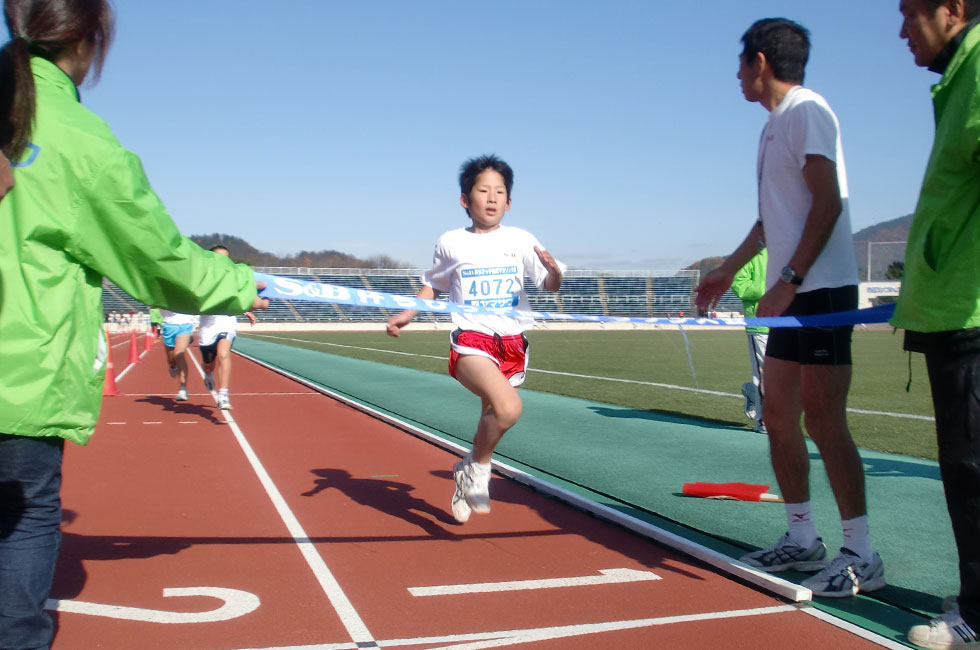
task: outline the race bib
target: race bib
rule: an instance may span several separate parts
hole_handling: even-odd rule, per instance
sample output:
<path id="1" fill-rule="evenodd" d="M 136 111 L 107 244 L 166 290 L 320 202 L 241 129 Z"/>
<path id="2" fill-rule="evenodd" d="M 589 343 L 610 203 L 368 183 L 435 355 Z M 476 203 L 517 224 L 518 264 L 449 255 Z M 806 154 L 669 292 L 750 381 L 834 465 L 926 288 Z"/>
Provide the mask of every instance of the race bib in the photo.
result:
<path id="1" fill-rule="evenodd" d="M 491 308 L 509 308 L 517 306 L 521 287 L 521 279 L 518 275 L 518 267 L 514 265 L 505 266 L 465 268 L 461 270 L 463 297 L 463 304 Z"/>

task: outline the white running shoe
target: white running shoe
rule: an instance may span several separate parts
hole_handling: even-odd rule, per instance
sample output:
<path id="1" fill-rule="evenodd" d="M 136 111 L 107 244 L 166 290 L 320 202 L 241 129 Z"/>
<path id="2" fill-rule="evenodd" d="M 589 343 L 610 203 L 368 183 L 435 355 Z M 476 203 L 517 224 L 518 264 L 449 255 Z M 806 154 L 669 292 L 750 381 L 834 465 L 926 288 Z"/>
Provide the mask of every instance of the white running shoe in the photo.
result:
<path id="1" fill-rule="evenodd" d="M 482 468 L 479 464 L 471 461 L 471 457 L 468 455 L 454 466 L 454 477 L 456 484 L 452 502 L 454 517 L 461 522 L 468 520 L 470 511 L 480 514 L 490 513 L 489 486 L 491 470 Z M 465 503 L 466 507 L 462 507 L 461 503 Z"/>
<path id="2" fill-rule="evenodd" d="M 227 395 L 218 394 L 217 402 L 218 408 L 224 410 L 232 410 L 232 405 L 231 407 L 230 401 Z"/>
<path id="3" fill-rule="evenodd" d="M 453 472 L 455 484 L 455 488 L 451 503 L 451 507 L 454 518 L 461 523 L 468 521 L 472 511 L 469 505 L 466 501 L 464 493 L 464 461 L 459 461 L 454 465 Z"/>
<path id="4" fill-rule="evenodd" d="M 820 537 L 808 548 L 804 548 L 791 539 L 790 534 L 786 533 L 775 543 L 767 548 L 743 555 L 740 559 L 743 563 L 766 572 L 776 572 L 794 569 L 807 572 L 820 570 L 828 566 L 826 547 Z"/>
<path id="5" fill-rule="evenodd" d="M 168 371 L 171 377 L 173 378 L 177 378 L 179 374 L 179 372 L 176 366 L 168 366 Z"/>
<path id="6" fill-rule="evenodd" d="M 186 401 L 189 399 L 186 387 L 185 386 L 181 386 L 178 391 L 175 397 L 176 401 Z"/>
<path id="7" fill-rule="evenodd" d="M 980 648 L 980 636 L 962 618 L 957 608 L 945 613 L 939 617 L 933 619 L 927 624 L 914 626 L 909 629 L 908 638 L 911 643 L 927 648 L 938 650 L 944 650 L 948 648 Z"/>
<path id="8" fill-rule="evenodd" d="M 205 373 L 204 378 L 204 383 L 205 387 L 209 392 L 214 390 L 215 386 L 213 375 L 212 373 Z"/>
<path id="9" fill-rule="evenodd" d="M 841 552 L 831 564 L 817 574 L 801 583 L 803 587 L 809 588 L 815 596 L 832 597 L 848 597 L 861 592 L 870 592 L 886 586 L 881 558 L 875 552 L 871 562 L 865 562 L 856 554 L 846 548 L 841 548 Z"/>
<path id="10" fill-rule="evenodd" d="M 767 434 L 767 430 L 763 421 L 764 420 L 756 420 L 753 430 L 755 432 L 763 434 Z"/>
<path id="11" fill-rule="evenodd" d="M 741 392 L 745 400 L 744 407 L 745 416 L 749 419 L 756 420 L 757 418 L 757 405 L 758 401 L 757 397 L 758 393 L 756 386 L 753 382 L 745 382 L 741 388 Z"/>

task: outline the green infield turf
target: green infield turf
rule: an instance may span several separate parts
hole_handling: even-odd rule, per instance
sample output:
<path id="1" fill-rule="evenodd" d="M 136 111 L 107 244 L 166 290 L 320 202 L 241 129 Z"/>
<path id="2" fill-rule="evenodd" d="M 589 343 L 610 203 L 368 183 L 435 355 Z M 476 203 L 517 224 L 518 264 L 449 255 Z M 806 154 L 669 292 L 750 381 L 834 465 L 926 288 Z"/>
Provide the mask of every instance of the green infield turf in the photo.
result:
<path id="1" fill-rule="evenodd" d="M 663 414 L 679 415 L 750 428 L 752 422 L 744 417 L 740 385 L 751 379 L 746 336 L 742 330 L 688 331 L 685 338 L 680 331 L 642 330 L 601 330 L 575 331 L 538 329 L 529 332 L 531 368 L 525 388 L 602 402 Z M 923 356 L 902 351 L 901 332 L 856 329 L 853 339 L 854 375 L 849 396 L 849 422 L 856 443 L 863 448 L 935 460 L 937 456 L 931 399 Z M 387 337 L 380 323 L 377 332 L 326 332 L 240 333 L 244 336 L 443 374 L 447 374 L 448 332 L 406 331 L 398 338 Z"/>

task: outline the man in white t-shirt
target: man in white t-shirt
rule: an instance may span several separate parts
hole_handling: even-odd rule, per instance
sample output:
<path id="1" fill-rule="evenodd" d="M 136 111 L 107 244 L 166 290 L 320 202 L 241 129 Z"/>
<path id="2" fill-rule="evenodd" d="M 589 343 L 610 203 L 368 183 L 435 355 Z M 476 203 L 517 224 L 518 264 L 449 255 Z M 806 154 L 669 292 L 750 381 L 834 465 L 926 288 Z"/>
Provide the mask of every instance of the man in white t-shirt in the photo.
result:
<path id="1" fill-rule="evenodd" d="M 782 18 L 758 20 L 742 37 L 744 45 L 738 75 L 746 101 L 760 103 L 771 113 L 760 140 L 757 170 L 760 218 L 744 241 L 719 269 L 705 276 L 698 288 L 697 307 L 709 310 L 730 285 L 736 271 L 751 259 L 763 241 L 768 249 L 767 291 L 757 305 L 757 317 L 814 315 L 856 309 L 858 280 L 848 208 L 848 193 L 838 120 L 822 96 L 801 86 L 809 51 L 809 34 L 802 26 Z M 882 562 L 870 543 L 864 484 L 863 465 L 846 423 L 846 400 L 851 377 L 851 325 L 815 328 L 771 328 L 765 358 L 766 396 L 763 411 L 770 442 L 772 465 L 785 501 L 789 531 L 772 546 L 741 557 L 746 564 L 768 571 L 820 571 L 802 583 L 818 596 L 841 597 L 885 587 Z M 828 564 L 826 548 L 815 529 L 809 491 L 809 457 L 800 421 L 804 413 L 808 433 L 820 451 L 841 516 L 844 544 L 839 555 Z"/>
<path id="2" fill-rule="evenodd" d="M 231 406 L 228 392 L 231 373 L 231 347 L 237 335 L 237 315 L 200 315 L 198 334 L 199 345 L 205 372 L 204 383 L 207 390 L 212 391 L 218 388 L 217 404 L 220 409 L 231 410 Z M 217 245 L 209 250 L 229 257 L 229 251 L 223 246 Z M 256 321 L 254 314 L 249 311 L 244 313 L 253 325 Z M 214 378 L 217 369 L 217 382 Z"/>

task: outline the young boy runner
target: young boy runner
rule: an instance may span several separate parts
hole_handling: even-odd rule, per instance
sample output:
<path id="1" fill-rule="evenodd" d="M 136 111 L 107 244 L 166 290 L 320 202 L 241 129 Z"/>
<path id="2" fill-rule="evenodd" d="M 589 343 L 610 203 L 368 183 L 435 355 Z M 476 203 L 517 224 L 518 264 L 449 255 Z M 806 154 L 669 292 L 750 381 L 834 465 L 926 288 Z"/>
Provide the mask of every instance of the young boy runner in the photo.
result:
<path id="1" fill-rule="evenodd" d="M 525 230 L 500 224 L 505 212 L 510 209 L 513 172 L 505 162 L 492 155 L 467 160 L 463 165 L 459 179 L 461 190 L 460 203 L 472 221 L 469 227 L 452 230 L 442 235 L 436 243 L 432 268 L 423 275 L 419 299 L 434 299 L 447 291 L 452 302 L 488 308 L 530 309 L 523 287 L 526 274 L 540 289 L 558 292 L 566 266 L 556 260 Z M 483 514 L 490 512 L 489 487 L 492 452 L 505 432 L 517 423 L 522 411 L 522 404 L 516 388 L 524 382 L 527 365 L 528 340 L 522 333 L 533 325 L 533 319 L 491 314 L 454 314 L 451 318 L 457 327 L 450 336 L 449 373 L 466 388 L 481 398 L 481 413 L 472 450 L 454 466 L 455 490 L 451 504 L 454 517 L 461 523 L 469 519 L 471 512 Z M 386 333 L 396 337 L 418 312 L 407 310 L 390 317 Z"/>
<path id="2" fill-rule="evenodd" d="M 231 410 L 228 393 L 231 371 L 231 348 L 237 334 L 237 317 L 233 315 L 201 315 L 198 334 L 200 350 L 205 372 L 204 383 L 207 391 L 213 391 L 215 387 L 214 371 L 217 366 L 217 385 L 218 391 L 217 404 L 220 409 Z M 230 252 L 224 246 L 216 245 L 209 250 L 228 257 Z M 257 319 L 250 310 L 244 313 L 253 325 Z"/>
<path id="3" fill-rule="evenodd" d="M 161 309 L 163 317 L 162 334 L 170 376 L 174 378 L 179 378 L 179 388 L 175 397 L 175 401 L 188 401 L 188 395 L 186 387 L 187 381 L 187 361 L 184 353 L 193 341 L 194 324 L 195 316 Z"/>

